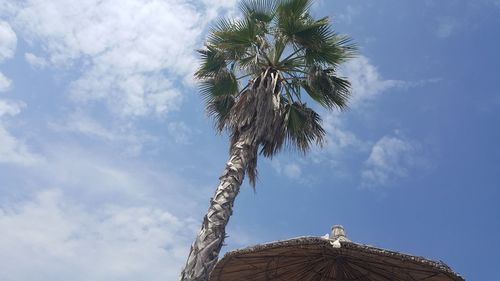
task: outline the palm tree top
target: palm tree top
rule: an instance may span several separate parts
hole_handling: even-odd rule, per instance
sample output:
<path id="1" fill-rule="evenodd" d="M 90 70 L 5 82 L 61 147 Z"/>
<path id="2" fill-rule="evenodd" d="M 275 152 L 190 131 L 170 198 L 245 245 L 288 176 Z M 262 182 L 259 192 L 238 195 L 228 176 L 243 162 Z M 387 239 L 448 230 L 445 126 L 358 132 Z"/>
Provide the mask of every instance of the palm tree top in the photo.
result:
<path id="1" fill-rule="evenodd" d="M 332 30 L 328 16 L 318 19 L 313 18 L 310 12 L 312 0 L 247 0 L 240 3 L 241 17 L 236 19 L 219 19 L 211 28 L 204 48 L 198 51 L 201 56 L 201 64 L 194 76 L 200 80 L 200 91 L 204 99 L 208 114 L 213 117 L 218 131 L 228 129 L 233 137 L 241 132 L 243 119 L 250 126 L 269 126 L 268 136 L 257 140 L 257 144 L 265 156 L 272 156 L 281 149 L 283 145 L 306 152 L 313 143 L 322 144 L 325 132 L 321 125 L 321 118 L 316 112 L 306 105 L 306 101 L 313 100 L 328 109 L 346 109 L 350 92 L 350 82 L 337 75 L 339 65 L 356 55 L 356 47 L 349 37 L 339 34 Z M 273 83 L 271 93 L 277 97 L 273 100 L 278 103 L 274 110 L 279 112 L 280 122 L 257 123 L 259 112 L 255 110 L 247 110 L 249 93 L 255 92 L 257 85 Z"/>

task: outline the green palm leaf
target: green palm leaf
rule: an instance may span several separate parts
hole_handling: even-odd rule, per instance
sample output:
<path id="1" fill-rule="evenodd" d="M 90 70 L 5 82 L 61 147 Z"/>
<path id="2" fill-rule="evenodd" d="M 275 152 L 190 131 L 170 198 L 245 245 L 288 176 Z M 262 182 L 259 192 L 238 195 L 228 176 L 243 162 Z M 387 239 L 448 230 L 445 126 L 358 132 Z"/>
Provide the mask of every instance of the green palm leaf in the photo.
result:
<path id="1" fill-rule="evenodd" d="M 238 83 L 234 73 L 226 70 L 218 72 L 214 77 L 206 78 L 200 82 L 200 92 L 205 102 L 207 114 L 214 119 L 216 127 L 220 132 L 225 128 L 228 121 L 230 111 L 235 102 L 235 97 L 238 93 Z"/>
<path id="2" fill-rule="evenodd" d="M 319 64 L 323 64 L 332 66 L 336 66 L 342 63 L 351 58 L 355 57 L 357 53 L 356 50 L 356 45 L 352 43 L 350 38 L 340 35 L 333 33 L 331 35 L 327 36 L 322 39 L 317 39 L 316 44 L 308 46 L 305 46 L 304 58 L 307 65 Z"/>
<path id="3" fill-rule="evenodd" d="M 308 12 L 312 4 L 312 0 L 283 0 L 279 2 L 277 9 L 278 22 L 278 26 L 283 27 L 289 26 L 290 27 L 297 23 L 300 23 L 300 20 L 308 16 Z"/>
<path id="4" fill-rule="evenodd" d="M 347 102 L 350 95 L 350 84 L 348 80 L 335 76 L 335 72 L 331 69 L 324 70 L 319 66 L 315 65 L 310 68 L 307 80 L 302 82 L 302 86 L 306 91 L 310 97 L 325 107 L 330 109 L 334 108 L 345 109 L 347 106 Z"/>
<path id="5" fill-rule="evenodd" d="M 310 17 L 308 13 L 309 8 L 312 4 L 312 1 L 306 0 L 285 0 L 280 2 L 277 9 L 277 28 L 281 34 L 286 35 L 289 39 L 293 40 L 294 36 L 299 32 L 304 30 L 307 26 L 310 21 Z"/>
<path id="6" fill-rule="evenodd" d="M 238 60 L 243 57 L 248 48 L 254 47 L 258 48 L 264 44 L 263 40 L 263 36 L 265 33 L 265 28 L 252 20 L 246 18 L 239 20 L 234 20 L 220 19 L 212 29 L 207 41 L 207 44 L 223 51 L 229 59 Z"/>
<path id="7" fill-rule="evenodd" d="M 324 133 L 319 115 L 301 101 L 304 92 L 323 107 L 330 109 L 346 109 L 351 92 L 350 83 L 345 78 L 339 77 L 335 70 L 342 63 L 356 55 L 356 47 L 349 37 L 334 32 L 327 17 L 315 19 L 309 14 L 312 0 L 248 0 L 240 3 L 241 18 L 235 20 L 221 19 L 214 24 L 208 37 L 205 49 L 199 51 L 202 62 L 195 76 L 201 80 L 200 91 L 206 103 L 207 112 L 214 118 L 218 129 L 228 128 L 233 134 L 242 130 L 249 130 L 258 116 L 280 116 L 281 120 L 268 121 L 268 136 L 263 138 L 260 133 L 256 140 L 260 147 L 260 152 L 265 156 L 273 156 L 286 144 L 304 152 L 313 144 L 322 142 Z M 281 104 L 274 113 L 260 112 L 255 108 L 274 108 L 255 106 L 262 98 L 254 91 L 261 91 L 258 86 L 262 84 L 276 83 L 273 94 L 279 95 Z M 248 84 L 243 91 L 239 91 L 238 80 Z"/>
<path id="8" fill-rule="evenodd" d="M 213 77 L 227 68 L 226 59 L 223 53 L 211 46 L 207 46 L 206 49 L 197 50 L 201 57 L 201 62 L 200 66 L 195 74 L 195 78 L 201 79 Z"/>
<path id="9" fill-rule="evenodd" d="M 270 23 L 274 19 L 277 7 L 277 1 L 271 0 L 252 0 L 248 1 L 244 1 L 240 2 L 239 8 L 243 15 L 247 18 L 266 23 Z"/>
<path id="10" fill-rule="evenodd" d="M 321 118 L 315 111 L 303 104 L 295 101 L 294 103 L 286 105 L 285 109 L 286 113 L 285 118 L 287 140 L 290 147 L 295 148 L 304 153 L 309 150 L 312 144 L 322 144 L 325 136 L 325 132 L 321 125 Z"/>
<path id="11" fill-rule="evenodd" d="M 202 95 L 206 99 L 210 99 L 213 97 L 223 96 L 230 95 L 235 96 L 238 92 L 238 83 L 234 73 L 226 70 L 219 72 L 216 76 L 203 80 L 200 84 L 200 91 Z"/>
<path id="12" fill-rule="evenodd" d="M 232 108 L 235 103 L 235 100 L 233 96 L 221 96 L 211 99 L 206 102 L 206 110 L 209 116 L 213 118 L 215 123 L 215 127 L 219 133 L 221 132 L 228 126 L 229 122 L 230 112 Z"/>

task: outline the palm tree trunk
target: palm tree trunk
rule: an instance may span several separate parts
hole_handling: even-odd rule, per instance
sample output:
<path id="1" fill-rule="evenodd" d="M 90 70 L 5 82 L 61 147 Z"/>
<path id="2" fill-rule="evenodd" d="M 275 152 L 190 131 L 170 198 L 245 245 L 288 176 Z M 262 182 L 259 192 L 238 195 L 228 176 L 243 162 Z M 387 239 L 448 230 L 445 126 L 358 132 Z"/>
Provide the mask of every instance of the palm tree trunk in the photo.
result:
<path id="1" fill-rule="evenodd" d="M 246 168 L 250 160 L 253 156 L 252 154 L 256 147 L 249 134 L 241 134 L 235 143 L 232 144 L 230 151 L 230 157 L 219 183 L 214 196 L 211 200 L 209 209 L 203 220 L 200 232 L 191 247 L 187 262 L 181 276 L 181 281 L 207 281 L 211 272 L 215 265 L 225 237 L 225 229 L 231 215 L 234 202 L 244 178 Z"/>

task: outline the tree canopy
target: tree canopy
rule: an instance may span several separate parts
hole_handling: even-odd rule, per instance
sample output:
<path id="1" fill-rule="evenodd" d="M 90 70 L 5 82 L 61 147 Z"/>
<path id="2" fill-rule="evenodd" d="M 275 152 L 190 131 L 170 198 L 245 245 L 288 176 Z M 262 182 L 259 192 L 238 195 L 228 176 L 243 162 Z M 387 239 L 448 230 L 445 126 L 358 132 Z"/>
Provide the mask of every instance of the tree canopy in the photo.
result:
<path id="1" fill-rule="evenodd" d="M 346 109 L 350 93 L 350 82 L 337 74 L 339 65 L 356 55 L 356 46 L 349 37 L 339 34 L 332 30 L 328 16 L 315 20 L 310 13 L 312 0 L 249 0 L 240 2 L 241 17 L 236 19 L 223 18 L 217 21 L 211 29 L 204 48 L 198 51 L 201 56 L 201 64 L 195 75 L 200 81 L 200 91 L 204 99 L 207 111 L 213 117 L 218 131 L 229 129 L 233 136 L 239 132 L 244 125 L 266 127 L 266 137 L 259 140 L 260 152 L 265 156 L 272 156 L 284 146 L 304 152 L 310 149 L 312 143 L 323 144 L 325 134 L 319 114 L 306 104 L 307 99 L 311 99 L 328 109 Z M 278 120 L 265 120 L 263 124 L 258 122 L 263 113 L 252 109 L 249 103 L 258 101 L 251 101 L 250 94 L 261 82 L 268 83 L 273 83 L 272 92 L 277 98 L 272 100 L 277 103 Z M 249 171 L 251 183 L 254 179 L 252 171 Z"/>

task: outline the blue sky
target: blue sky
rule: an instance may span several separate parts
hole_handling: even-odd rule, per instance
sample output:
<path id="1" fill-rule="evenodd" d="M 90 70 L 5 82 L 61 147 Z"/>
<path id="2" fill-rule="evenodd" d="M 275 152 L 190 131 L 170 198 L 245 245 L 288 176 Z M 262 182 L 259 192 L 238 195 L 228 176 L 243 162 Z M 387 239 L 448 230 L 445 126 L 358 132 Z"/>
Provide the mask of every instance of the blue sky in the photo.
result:
<path id="1" fill-rule="evenodd" d="M 192 76 L 198 60 L 193 50 L 202 46 L 208 25 L 218 16 L 236 16 L 235 1 L 125 0 L 24 0 L 20 1 L 0 0 L 0 239 L 0 280 L 176 280 L 227 157 L 227 135 L 217 135 L 205 113 Z M 257 243 L 306 235 L 323 236 L 333 224 L 343 224 L 353 241 L 443 260 L 469 280 L 500 280 L 499 266 L 500 198 L 499 147 L 500 98 L 497 85 L 500 65 L 500 1 L 327 1 L 317 1 L 312 11 L 318 16 L 331 16 L 335 30 L 350 35 L 359 44 L 361 56 L 343 66 L 341 73 L 351 79 L 354 93 L 349 110 L 341 113 L 321 111 L 329 142 L 322 148 L 315 147 L 307 156 L 286 151 L 273 159 L 259 159 L 259 179 L 255 193 L 246 182 L 237 200 L 224 251 Z"/>

